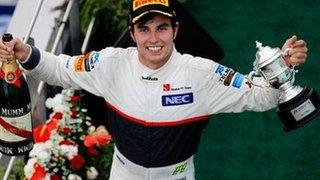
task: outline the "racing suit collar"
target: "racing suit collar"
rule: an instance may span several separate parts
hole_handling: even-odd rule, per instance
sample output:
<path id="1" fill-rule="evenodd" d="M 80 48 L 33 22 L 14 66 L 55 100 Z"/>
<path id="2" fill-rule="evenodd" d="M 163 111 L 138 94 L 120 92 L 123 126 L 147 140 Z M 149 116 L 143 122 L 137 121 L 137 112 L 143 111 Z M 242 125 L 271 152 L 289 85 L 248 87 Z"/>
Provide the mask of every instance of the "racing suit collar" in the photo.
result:
<path id="1" fill-rule="evenodd" d="M 135 60 L 138 66 L 138 70 L 137 74 L 141 79 L 149 81 L 157 81 L 164 78 L 169 72 L 171 68 L 170 69 L 172 63 L 173 65 L 177 59 L 178 58 L 174 58 L 178 55 L 178 53 L 176 49 L 174 44 L 173 46 L 173 50 L 169 59 L 163 66 L 158 69 L 154 70 L 147 67 L 140 62 L 138 58 L 138 53 L 136 56 L 136 60 Z"/>

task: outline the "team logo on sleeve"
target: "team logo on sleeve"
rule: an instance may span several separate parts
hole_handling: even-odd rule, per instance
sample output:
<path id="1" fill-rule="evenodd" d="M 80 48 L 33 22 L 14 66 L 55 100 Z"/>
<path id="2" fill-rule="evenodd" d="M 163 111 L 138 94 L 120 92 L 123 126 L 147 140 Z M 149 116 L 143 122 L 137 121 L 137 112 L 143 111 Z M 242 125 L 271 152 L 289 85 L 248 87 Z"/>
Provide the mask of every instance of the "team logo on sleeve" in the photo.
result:
<path id="1" fill-rule="evenodd" d="M 96 65 L 99 61 L 100 53 L 96 52 L 92 51 L 94 52 L 91 52 L 87 54 L 86 54 L 85 58 L 86 56 L 85 61 L 85 71 L 89 72 L 90 71 L 94 69 Z"/>
<path id="2" fill-rule="evenodd" d="M 235 73 L 233 69 L 229 68 L 226 67 L 222 65 L 218 65 L 218 66 L 215 72 L 217 74 L 221 77 L 220 78 L 219 80 L 225 84 L 223 85 L 229 86 Z"/>
<path id="3" fill-rule="evenodd" d="M 236 72 L 232 69 L 219 64 L 217 68 L 216 69 L 215 73 L 219 75 L 220 77 L 219 81 L 220 80 L 226 86 L 230 86 L 237 88 L 241 88 L 245 79 L 244 75 L 240 74 L 241 73 Z M 251 88 L 251 84 L 247 84 L 247 87 L 248 85 L 250 89 Z"/>
<path id="4" fill-rule="evenodd" d="M 246 84 L 248 88 L 252 88 L 252 83 L 246 78 L 245 84 Z"/>
<path id="5" fill-rule="evenodd" d="M 99 63 L 99 61 L 100 53 L 98 52 L 92 52 L 90 55 L 89 61 L 90 63 L 90 68 L 92 69 L 97 65 L 95 64 Z"/>
<path id="6" fill-rule="evenodd" d="M 232 86 L 238 88 L 240 88 L 242 85 L 245 78 L 244 75 L 241 74 L 237 72 L 235 75 L 234 80 L 233 78 Z"/>
<path id="7" fill-rule="evenodd" d="M 84 72 L 84 61 L 85 57 L 82 55 L 80 56 L 78 56 L 75 61 L 74 64 L 74 68 L 75 72 Z"/>
<path id="8" fill-rule="evenodd" d="M 77 58 L 75 61 L 75 66 L 74 68 L 76 72 L 85 72 L 83 71 L 89 72 L 94 69 L 96 65 L 99 61 L 100 53 L 96 52 L 91 52 L 85 55 L 82 55 L 78 57 Z"/>

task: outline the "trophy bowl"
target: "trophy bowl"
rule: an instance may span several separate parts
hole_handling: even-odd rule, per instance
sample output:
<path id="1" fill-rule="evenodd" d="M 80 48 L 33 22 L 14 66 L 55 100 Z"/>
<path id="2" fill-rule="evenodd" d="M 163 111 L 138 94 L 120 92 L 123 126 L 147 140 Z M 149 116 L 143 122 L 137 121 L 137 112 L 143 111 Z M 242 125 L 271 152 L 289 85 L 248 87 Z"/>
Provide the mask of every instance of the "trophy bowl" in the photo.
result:
<path id="1" fill-rule="evenodd" d="M 287 49 L 283 51 L 278 48 L 272 48 L 267 46 L 263 47 L 262 44 L 256 41 L 256 46 L 258 50 L 256 54 L 256 58 L 253 64 L 254 70 L 250 72 L 248 78 L 253 83 L 252 76 L 262 76 L 267 83 L 272 87 L 280 90 L 280 94 L 278 103 L 277 108 L 277 114 L 284 126 L 284 131 L 290 131 L 298 128 L 304 125 L 309 122 L 320 114 L 320 98 L 316 91 L 312 88 L 308 87 L 302 87 L 293 85 L 295 78 L 295 72 L 294 67 L 289 67 L 283 58 L 287 54 L 290 49 Z M 251 84 L 258 86 L 254 83 Z"/>

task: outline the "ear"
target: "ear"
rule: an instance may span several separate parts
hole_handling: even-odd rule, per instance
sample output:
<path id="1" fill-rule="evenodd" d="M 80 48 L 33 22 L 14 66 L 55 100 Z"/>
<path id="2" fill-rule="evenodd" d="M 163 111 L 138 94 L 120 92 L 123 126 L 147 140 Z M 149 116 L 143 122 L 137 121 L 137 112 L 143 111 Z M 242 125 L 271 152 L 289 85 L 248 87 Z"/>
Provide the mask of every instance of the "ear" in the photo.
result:
<path id="1" fill-rule="evenodd" d="M 174 28 L 174 35 L 173 39 L 174 39 L 178 36 L 177 35 L 179 28 L 179 24 L 180 23 L 176 22 L 176 26 Z"/>
<path id="2" fill-rule="evenodd" d="M 136 43 L 135 37 L 134 36 L 133 31 L 130 27 L 129 32 L 130 30 L 130 35 L 133 41 Z"/>

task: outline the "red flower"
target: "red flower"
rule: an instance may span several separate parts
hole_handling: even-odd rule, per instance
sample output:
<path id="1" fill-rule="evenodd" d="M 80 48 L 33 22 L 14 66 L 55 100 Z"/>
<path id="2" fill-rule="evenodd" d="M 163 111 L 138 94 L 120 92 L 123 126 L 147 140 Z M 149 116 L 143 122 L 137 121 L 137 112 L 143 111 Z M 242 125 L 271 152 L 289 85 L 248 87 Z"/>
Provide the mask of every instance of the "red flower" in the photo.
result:
<path id="1" fill-rule="evenodd" d="M 77 155 L 75 156 L 71 159 L 70 164 L 71 169 L 75 170 L 79 170 L 84 164 L 85 162 L 84 158 L 80 155 Z"/>
<path id="2" fill-rule="evenodd" d="M 107 134 L 98 134 L 100 135 L 96 135 L 96 138 L 98 143 L 97 145 L 101 146 L 109 144 L 111 139 L 111 135 Z"/>
<path id="3" fill-rule="evenodd" d="M 95 146 L 97 143 L 97 142 L 94 135 L 87 135 L 84 139 L 84 144 L 85 146 L 90 148 L 91 147 Z"/>
<path id="4" fill-rule="evenodd" d="M 80 102 L 81 99 L 80 96 L 79 96 L 76 95 L 72 96 L 70 101 L 73 103 L 77 103 Z"/>
<path id="5" fill-rule="evenodd" d="M 74 108 L 72 108 L 71 111 L 71 118 L 76 118 L 76 117 L 79 112 L 79 111 Z"/>
<path id="6" fill-rule="evenodd" d="M 64 130 L 61 132 L 65 135 L 70 135 L 72 130 L 71 129 L 71 128 L 66 127 L 62 129 Z"/>
<path id="7" fill-rule="evenodd" d="M 50 131 L 48 129 L 46 124 L 39 126 L 34 129 L 33 133 L 34 141 L 37 143 L 41 142 L 45 142 L 45 141 L 49 140 L 50 136 Z"/>
<path id="8" fill-rule="evenodd" d="M 50 176 L 50 180 L 61 180 L 61 177 L 59 175 L 55 174 L 54 174 Z"/>
<path id="9" fill-rule="evenodd" d="M 111 136 L 105 128 L 106 127 L 100 126 L 99 126 L 94 133 L 87 135 L 84 139 L 84 145 L 87 147 L 92 147 L 96 145 L 97 146 L 103 146 L 107 144 L 111 141 L 112 137 Z"/>
<path id="10" fill-rule="evenodd" d="M 49 132 L 51 132 L 53 130 L 57 129 L 57 128 L 59 124 L 59 120 L 57 119 L 53 119 L 48 122 L 47 123 L 47 127 Z"/>
<path id="11" fill-rule="evenodd" d="M 88 155 L 93 156 L 98 156 L 99 154 L 99 153 L 95 148 L 91 147 L 92 148 L 87 148 L 87 151 Z"/>
<path id="12" fill-rule="evenodd" d="M 53 115 L 52 119 L 58 119 L 58 120 L 62 119 L 63 115 L 61 112 L 57 112 Z"/>
<path id="13" fill-rule="evenodd" d="M 35 171 L 31 178 L 31 180 L 44 180 L 44 179 L 46 175 L 46 173 L 45 168 L 42 167 L 37 163 L 34 164 L 34 169 Z"/>
<path id="14" fill-rule="evenodd" d="M 71 141 L 67 140 L 64 140 L 60 142 L 59 145 L 74 145 Z"/>

